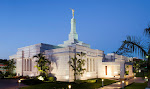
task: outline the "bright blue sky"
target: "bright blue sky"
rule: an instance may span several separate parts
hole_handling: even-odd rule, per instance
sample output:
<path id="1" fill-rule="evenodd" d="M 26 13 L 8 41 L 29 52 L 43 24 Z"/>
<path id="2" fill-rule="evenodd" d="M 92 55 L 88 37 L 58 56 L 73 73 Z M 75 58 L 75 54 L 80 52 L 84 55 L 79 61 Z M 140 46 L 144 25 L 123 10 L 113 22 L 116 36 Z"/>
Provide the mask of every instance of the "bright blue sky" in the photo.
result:
<path id="1" fill-rule="evenodd" d="M 0 38 L 0 58 L 7 58 L 11 55 L 16 54 L 18 48 L 39 43 L 44 43 L 56 45 L 61 44 L 68 39 L 68 35 L 70 31 L 70 21 L 72 17 L 70 8 L 75 8 L 75 15 L 77 30 L 79 36 L 79 40 L 91 45 L 91 48 L 105 51 L 105 53 L 109 53 L 115 51 L 120 47 L 121 43 L 126 37 L 128 35 L 138 36 L 142 36 L 143 30 L 150 22 L 150 0 L 0 0 Z"/>

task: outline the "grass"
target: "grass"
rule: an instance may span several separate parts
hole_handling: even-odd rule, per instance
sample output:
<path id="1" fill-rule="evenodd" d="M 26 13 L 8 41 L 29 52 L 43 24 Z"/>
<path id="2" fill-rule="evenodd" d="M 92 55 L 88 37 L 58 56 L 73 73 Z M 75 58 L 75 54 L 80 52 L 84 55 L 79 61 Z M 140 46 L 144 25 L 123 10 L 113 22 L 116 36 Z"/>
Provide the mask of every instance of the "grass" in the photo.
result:
<path id="1" fill-rule="evenodd" d="M 138 72 L 137 74 L 136 72 L 136 77 L 144 77 L 148 75 L 147 72 Z"/>
<path id="2" fill-rule="evenodd" d="M 77 84 L 79 83 L 70 82 L 72 83 L 64 82 L 59 82 L 49 83 L 45 83 L 34 85 L 33 85 L 26 87 L 20 88 L 23 89 L 68 89 L 68 85 L 71 84 L 72 88 L 70 89 L 91 89 L 100 88 L 102 86 L 102 82 L 101 79 L 95 79 L 98 81 L 96 83 L 92 83 L 84 82 Z M 108 85 L 113 83 L 117 81 L 113 80 L 110 80 L 106 79 L 104 81 L 104 85 Z"/>
<path id="3" fill-rule="evenodd" d="M 125 89 L 145 89 L 147 87 L 147 83 L 146 82 L 144 83 L 134 83 L 125 87 Z"/>

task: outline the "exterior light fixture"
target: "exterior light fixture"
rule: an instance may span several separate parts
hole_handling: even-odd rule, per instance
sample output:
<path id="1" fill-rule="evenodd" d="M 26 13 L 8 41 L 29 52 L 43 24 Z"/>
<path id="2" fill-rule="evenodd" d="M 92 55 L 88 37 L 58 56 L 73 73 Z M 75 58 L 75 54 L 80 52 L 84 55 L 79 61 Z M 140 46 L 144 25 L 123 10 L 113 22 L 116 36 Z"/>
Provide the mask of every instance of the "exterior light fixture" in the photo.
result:
<path id="1" fill-rule="evenodd" d="M 19 85 L 19 89 L 20 87 L 21 80 L 19 79 L 18 81 Z"/>
<path id="2" fill-rule="evenodd" d="M 136 78 L 137 77 L 134 77 L 134 83 Z"/>
<path id="3" fill-rule="evenodd" d="M 138 71 L 141 72 L 141 70 Z"/>
<path id="4" fill-rule="evenodd" d="M 102 80 L 102 88 L 104 85 L 103 83 L 104 79 L 102 79 Z"/>
<path id="5" fill-rule="evenodd" d="M 71 89 L 71 85 L 68 85 L 68 88 Z"/>
<path id="6" fill-rule="evenodd" d="M 18 83 L 21 83 L 21 80 L 18 80 Z"/>
<path id="7" fill-rule="evenodd" d="M 122 82 L 122 88 L 124 89 L 124 79 Z"/>
<path id="8" fill-rule="evenodd" d="M 146 75 L 145 78 L 146 79 L 147 79 Z"/>

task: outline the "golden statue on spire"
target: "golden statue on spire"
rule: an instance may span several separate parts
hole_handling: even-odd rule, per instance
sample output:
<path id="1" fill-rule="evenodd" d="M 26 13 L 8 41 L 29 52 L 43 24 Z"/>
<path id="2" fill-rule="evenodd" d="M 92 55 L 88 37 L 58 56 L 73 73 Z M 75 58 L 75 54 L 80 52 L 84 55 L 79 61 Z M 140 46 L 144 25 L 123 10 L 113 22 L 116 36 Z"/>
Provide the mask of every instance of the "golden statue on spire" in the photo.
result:
<path id="1" fill-rule="evenodd" d="M 74 9 L 69 8 L 72 10 L 72 15 L 74 19 Z"/>

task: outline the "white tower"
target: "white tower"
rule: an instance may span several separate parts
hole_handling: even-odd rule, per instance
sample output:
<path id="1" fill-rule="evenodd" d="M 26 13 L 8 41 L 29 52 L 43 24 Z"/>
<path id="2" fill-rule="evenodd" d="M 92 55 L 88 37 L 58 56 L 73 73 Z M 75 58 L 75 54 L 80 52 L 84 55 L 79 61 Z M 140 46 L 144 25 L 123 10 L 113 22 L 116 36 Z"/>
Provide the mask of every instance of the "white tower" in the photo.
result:
<path id="1" fill-rule="evenodd" d="M 69 39 L 70 41 L 77 40 L 78 40 L 78 34 L 76 32 L 76 21 L 73 17 L 71 20 L 71 31 L 69 35 Z"/>
<path id="2" fill-rule="evenodd" d="M 90 47 L 90 45 L 86 44 L 81 41 L 78 40 L 78 35 L 76 31 L 76 20 L 74 18 L 74 9 L 70 9 L 72 10 L 72 14 L 71 25 L 71 30 L 69 36 L 69 40 L 65 41 L 64 40 L 64 44 L 57 45 L 60 46 L 65 47 L 69 46 L 73 44 L 76 44 L 81 45 L 86 47 Z"/>

